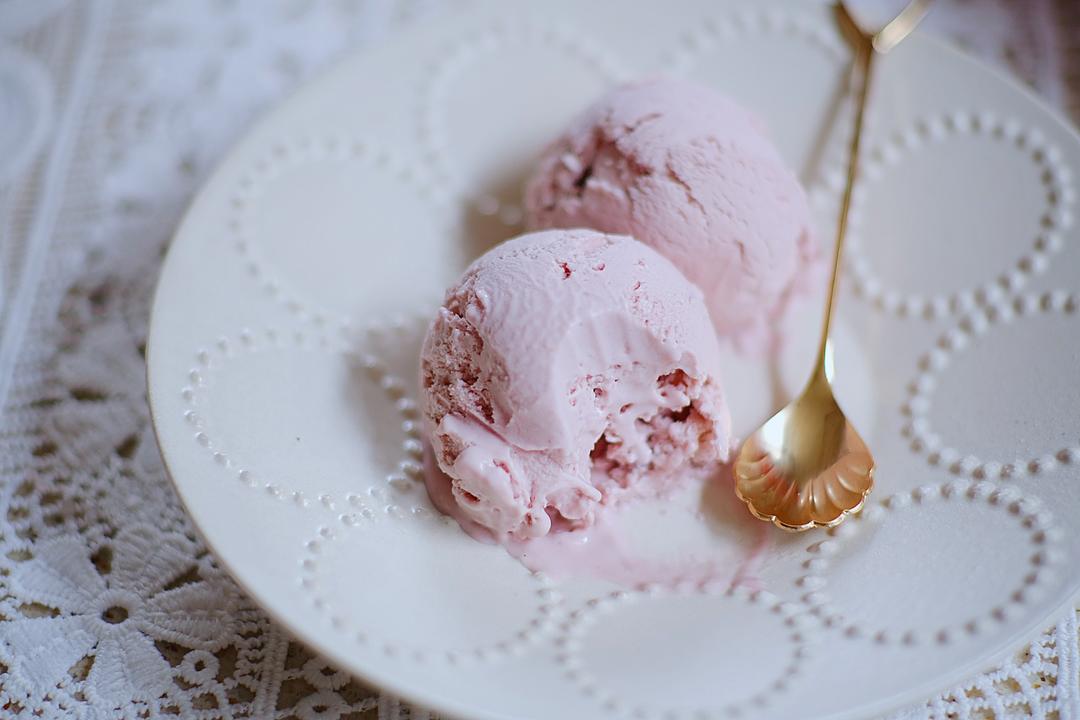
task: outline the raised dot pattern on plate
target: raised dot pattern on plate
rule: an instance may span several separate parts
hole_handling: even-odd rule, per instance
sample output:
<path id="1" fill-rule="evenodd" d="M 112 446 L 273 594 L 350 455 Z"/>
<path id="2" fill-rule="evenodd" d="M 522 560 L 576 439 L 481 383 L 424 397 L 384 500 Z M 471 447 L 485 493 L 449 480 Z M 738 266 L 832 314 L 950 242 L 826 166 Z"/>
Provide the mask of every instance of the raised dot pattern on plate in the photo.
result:
<path id="1" fill-rule="evenodd" d="M 1034 314 L 1058 314 L 1074 316 L 1080 308 L 1080 297 L 1061 290 L 1036 295 L 1023 295 L 974 311 L 963 318 L 957 326 L 947 331 L 938 338 L 936 345 L 919 359 L 917 373 L 907 388 L 907 398 L 900 410 L 908 418 L 901 431 L 910 441 L 910 447 L 915 453 L 923 454 L 931 465 L 943 467 L 953 474 L 983 479 L 1014 479 L 1022 476 L 1047 474 L 1062 465 L 1080 462 L 1080 436 L 1075 444 L 1029 458 L 998 460 L 981 458 L 946 445 L 929 421 L 933 392 L 938 384 L 940 375 L 949 365 L 952 357 L 969 346 L 972 341 L 988 332 L 995 325 L 1005 325 Z"/>
<path id="2" fill-rule="evenodd" d="M 215 463 L 246 486 L 261 491 L 271 498 L 292 502 L 303 509 L 317 505 L 331 511 L 343 510 L 339 518 L 346 525 L 353 524 L 371 512 L 365 496 L 384 507 L 386 514 L 393 517 L 406 515 L 394 499 L 416 498 L 422 505 L 409 509 L 407 513 L 422 514 L 429 511 L 425 493 L 418 489 L 423 480 L 423 450 L 417 406 L 404 379 L 398 377 L 376 353 L 361 349 L 355 332 L 343 326 L 337 332 L 265 329 L 261 331 L 241 330 L 235 337 L 223 336 L 197 351 L 181 391 L 185 421 L 192 428 L 195 443 L 212 456 Z M 344 496 L 345 506 L 337 495 L 309 487 L 303 488 L 268 479 L 256 468 L 237 459 L 226 446 L 210 433 L 204 413 L 207 403 L 208 379 L 216 370 L 246 354 L 269 350 L 283 350 L 288 348 L 342 355 L 349 362 L 363 368 L 368 380 L 380 388 L 386 400 L 400 418 L 402 459 L 395 470 L 385 477 L 385 488 L 377 485 Z M 383 325 L 370 325 L 363 334 L 369 341 L 372 335 L 388 333 L 400 337 L 410 323 L 408 317 L 400 316 Z M 426 319 L 426 315 L 417 314 L 415 320 Z"/>
<path id="3" fill-rule="evenodd" d="M 520 568 L 532 589 L 529 597 L 514 596 L 514 603 L 532 603 L 530 618 L 522 627 L 508 629 L 504 638 L 467 647 L 434 648 L 430 645 L 425 647 L 380 636 L 378 624 L 365 625 L 363 621 L 350 616 L 348 607 L 336 607 L 328 597 L 322 564 L 328 548 L 350 533 L 359 532 L 370 524 L 365 523 L 350 527 L 321 526 L 317 531 L 317 536 L 304 543 L 304 552 L 300 564 L 300 587 L 307 595 L 313 608 L 327 619 L 335 631 L 345 633 L 359 646 L 373 648 L 386 657 L 413 663 L 441 663 L 459 667 L 504 662 L 523 653 L 526 649 L 554 631 L 563 599 L 562 595 L 546 575 Z M 420 513 L 413 516 L 418 528 L 424 525 L 437 529 L 439 525 L 455 533 L 462 533 L 452 518 L 430 513 Z M 515 563 L 498 548 L 484 547 L 484 551 L 495 554 L 509 563 Z"/>
<path id="4" fill-rule="evenodd" d="M 1062 248 L 1062 233 L 1073 225 L 1072 207 L 1076 199 L 1071 176 L 1059 149 L 1052 145 L 1037 127 L 1024 128 L 1018 121 L 999 118 L 990 111 L 976 113 L 958 111 L 929 116 L 918 120 L 906 129 L 897 132 L 865 154 L 863 181 L 853 194 L 846 262 L 854 292 L 885 312 L 903 317 L 917 317 L 933 320 L 970 311 L 973 307 L 992 304 L 1022 288 L 1031 276 L 1047 268 L 1049 257 Z M 863 204 L 875 181 L 911 153 L 929 149 L 963 135 L 1007 143 L 1035 164 L 1045 194 L 1046 205 L 1030 238 L 1016 239 L 1030 245 L 1012 267 L 972 288 L 928 296 L 888 288 L 878 277 L 862 251 L 860 233 Z M 844 172 L 838 169 L 826 175 L 826 186 L 830 192 L 839 194 L 844 184 Z"/>
<path id="5" fill-rule="evenodd" d="M 562 668 L 565 676 L 580 693 L 608 713 L 620 717 L 673 720 L 708 720 L 738 716 L 744 712 L 764 708 L 778 696 L 787 692 L 790 685 L 801 673 L 809 654 L 810 640 L 818 623 L 797 604 L 785 601 L 766 590 L 752 590 L 744 586 L 731 586 L 726 583 L 689 583 L 672 586 L 654 584 L 635 591 L 617 591 L 589 600 L 582 609 L 574 611 L 565 622 L 556 643 L 558 647 L 556 661 Z M 653 602 L 665 598 L 708 598 L 719 606 L 732 602 L 758 608 L 768 622 L 775 622 L 787 640 L 786 659 L 744 699 L 716 706 L 686 707 L 637 704 L 622 698 L 603 686 L 581 657 L 583 643 L 590 629 L 603 617 L 633 604 Z"/>
<path id="6" fill-rule="evenodd" d="M 775 9 L 748 8 L 741 11 L 717 17 L 711 16 L 703 18 L 694 28 L 683 33 L 676 49 L 668 53 L 662 64 L 672 72 L 686 72 L 692 68 L 702 54 L 728 40 L 751 35 L 777 35 L 805 42 L 831 59 L 841 61 L 848 55 L 835 31 L 814 17 Z"/>
<path id="7" fill-rule="evenodd" d="M 336 494 L 282 487 L 260 477 L 255 468 L 242 465 L 207 431 L 202 419 L 204 383 L 217 366 L 248 350 L 246 342 L 278 347 L 294 342 L 292 334 L 265 335 L 260 330 L 211 343 L 197 352 L 182 392 L 191 433 L 196 443 L 230 476 L 254 488 L 261 496 L 315 507 L 322 515 L 307 514 L 323 524 L 307 546 L 296 542 L 283 580 L 302 585 L 301 603 L 309 601 L 319 612 L 310 614 L 343 630 L 342 638 L 354 636 L 357 644 L 402 661 L 459 664 L 505 660 L 552 629 L 550 624 L 508 643 L 443 650 L 430 647 L 413 648 L 367 634 L 361 628 L 367 618 L 344 604 L 334 608 L 320 593 L 320 562 L 327 547 L 349 533 L 363 533 L 374 527 L 396 529 L 398 519 L 449 530 L 451 526 L 422 502 L 427 497 L 417 482 L 422 451 L 416 404 L 403 389 L 411 385 L 376 354 L 357 351 L 352 355 L 400 413 L 402 464 L 382 484 L 362 492 Z M 438 174 L 440 183 L 454 174 L 445 154 L 447 139 L 439 114 L 440 97 L 463 62 L 498 47 L 500 41 L 522 39 L 561 44 L 562 31 L 548 32 L 535 22 L 532 30 L 519 32 L 496 25 L 450 43 L 448 52 L 432 57 L 422 97 L 410 97 L 409 109 L 421 108 L 419 142 L 426 154 L 419 167 L 406 166 L 367 142 L 322 132 L 268 146 L 261 160 L 252 163 L 229 194 L 228 237 L 264 293 L 299 319 L 316 323 L 303 342 L 319 344 L 325 335 L 331 352 L 353 353 L 349 333 L 338 333 L 348 322 L 296 292 L 260 248 L 245 222 L 255 200 L 282 172 L 308 162 L 363 162 L 430 196 L 436 206 L 446 199 L 427 177 Z M 937 500 L 985 502 L 990 510 L 1029 528 L 1033 547 L 1032 568 L 1006 601 L 962 624 L 915 632 L 881 633 L 879 629 L 855 626 L 854 634 L 886 643 L 933 645 L 979 631 L 984 642 L 995 641 L 994 625 L 1003 634 L 1033 620 L 1038 604 L 1027 599 L 1051 584 L 1051 574 L 1060 563 L 1059 532 L 1048 512 L 1028 502 L 1013 488 L 966 480 L 900 494 L 874 505 L 814 545 L 806 555 L 806 572 L 789 600 L 800 594 L 824 621 L 844 631 L 854 626 L 825 608 L 830 566 L 849 534 L 872 522 L 904 522 L 897 515 L 908 506 Z M 943 124 L 917 126 L 882 144 L 877 172 L 919 145 L 939 141 L 959 129 L 1009 142 L 1030 156 L 1042 173 L 1047 197 L 1054 196 L 1048 224 L 1034 241 L 1033 250 L 1002 276 L 971 291 L 925 299 L 906 297 L 873 284 L 871 275 L 860 276 L 860 291 L 880 308 L 898 316 L 944 317 L 976 306 L 1014 308 L 1012 294 L 1061 247 L 1061 231 L 1070 226 L 1075 195 L 1070 174 L 1056 149 L 1034 130 L 982 115 L 934 114 Z M 599 710 L 632 717 L 720 718 L 756 706 L 760 694 L 744 704 L 691 711 L 633 705 L 607 691 L 581 662 L 582 650 L 589 651 L 588 629 L 605 614 L 652 596 L 711 594 L 726 601 L 755 605 L 775 614 L 791 640 L 777 646 L 790 653 L 790 664 L 778 663 L 762 674 L 763 693 L 788 692 L 771 671 L 806 673 L 806 638 L 791 615 L 793 606 L 769 594 L 710 587 L 643 590 L 594 599 L 571 620 L 547 662 L 558 655 L 560 676 Z M 688 63 L 731 34 L 775 33 L 808 42 L 830 57 L 841 59 L 846 55 L 823 24 L 804 23 L 798 14 L 769 12 L 754 8 L 717 20 L 708 20 L 680 39 L 681 47 L 670 57 L 673 67 Z M 935 464 L 977 478 L 1006 477 L 1005 467 L 940 448 Z M 912 444 L 922 443 L 915 420 L 925 417 L 934 380 L 920 371 L 912 392 Z M 516 208 L 503 208 L 468 187 L 452 187 L 454 193 L 472 202 L 481 214 L 497 214 L 508 225 L 517 224 Z M 536 594 L 527 598 L 550 613 L 558 613 L 559 593 L 546 579 L 534 578 Z M 1034 299 L 1040 310 L 1074 313 L 1076 297 L 1058 291 Z M 598 53 L 590 63 L 615 80 L 622 75 L 617 62 Z M 1079 446 L 1058 451 L 1055 462 L 1080 462 Z M 1043 457 L 1020 463 L 1026 470 L 1046 471 L 1054 464 Z M 592 52 L 590 45 L 570 32 L 569 53 Z M 924 443 L 916 449 L 933 459 L 933 449 Z M 1022 314 L 1032 311 L 1031 298 L 1022 300 Z M 659 697 L 656 703 L 677 702 L 679 697 Z M 270 584 L 255 586 L 265 598 Z M 473 681 L 462 672 L 462 684 Z"/>
<path id="8" fill-rule="evenodd" d="M 441 55 L 431 60 L 429 74 L 421 93 L 418 134 L 425 160 L 439 180 L 454 188 L 480 215 L 497 215 L 506 226 L 515 227 L 521 222 L 522 212 L 520 206 L 503 206 L 496 197 L 478 194 L 468 187 L 453 169 L 447 151 L 451 139 L 444 125 L 442 114 L 452 81 L 467 65 L 479 56 L 494 52 L 510 43 L 539 44 L 580 61 L 583 67 L 592 69 L 613 83 L 629 76 L 619 62 L 574 30 L 534 18 L 504 18 L 484 27 L 473 29 L 445 49 Z"/>
<path id="9" fill-rule="evenodd" d="M 448 199 L 422 168 L 406 163 L 368 139 L 353 137 L 343 134 L 324 133 L 295 139 L 285 139 L 269 142 L 261 157 L 241 175 L 231 195 L 227 227 L 232 246 L 241 256 L 247 274 L 258 283 L 264 293 L 279 302 L 299 318 L 323 326 L 335 322 L 346 326 L 352 321 L 346 316 L 337 316 L 290 285 L 286 272 L 272 263 L 261 249 L 259 239 L 253 229 L 253 213 L 260 198 L 273 183 L 295 169 L 317 163 L 361 164 L 367 169 L 394 178 L 413 191 L 417 197 L 429 205 L 431 213 L 440 214 Z"/>
<path id="10" fill-rule="evenodd" d="M 929 640 L 942 646 L 983 632 L 986 627 L 1004 624 L 1053 581 L 1053 566 L 1060 564 L 1062 556 L 1057 546 L 1061 536 L 1052 516 L 1037 499 L 1026 497 L 1015 487 L 998 485 L 992 482 L 958 479 L 941 484 L 924 486 L 890 496 L 866 508 L 843 525 L 829 530 L 825 539 L 812 544 L 806 549 L 809 557 L 802 565 L 808 572 L 795 582 L 804 592 L 802 599 L 829 628 L 842 631 L 847 639 L 868 639 L 877 644 L 913 647 Z M 964 502 L 981 503 L 1019 524 L 1028 535 L 1031 547 L 1027 570 L 1011 588 L 1005 588 L 1000 599 L 985 616 L 979 615 L 957 622 L 934 627 L 888 628 L 871 627 L 851 619 L 835 608 L 828 592 L 828 578 L 833 558 L 849 540 L 858 543 L 858 536 L 865 526 L 886 522 L 890 516 L 936 502 Z"/>

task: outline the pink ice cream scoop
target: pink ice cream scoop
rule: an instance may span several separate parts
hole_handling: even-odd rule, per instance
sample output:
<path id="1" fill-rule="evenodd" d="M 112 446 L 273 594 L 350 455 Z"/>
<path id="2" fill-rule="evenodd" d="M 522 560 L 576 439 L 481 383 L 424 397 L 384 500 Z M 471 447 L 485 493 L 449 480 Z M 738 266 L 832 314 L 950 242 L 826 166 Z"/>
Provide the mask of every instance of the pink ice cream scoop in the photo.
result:
<path id="1" fill-rule="evenodd" d="M 788 169 L 757 119 L 730 100 L 708 88 L 673 78 L 656 77 L 619 87 L 586 110 L 545 153 L 527 187 L 524 201 L 530 228 L 588 227 L 607 232 L 630 234 L 670 259 L 702 292 L 716 328 L 721 335 L 755 336 L 782 311 L 786 298 L 816 254 L 805 193 L 793 172 Z"/>
<path id="2" fill-rule="evenodd" d="M 628 496 L 655 496 L 674 486 L 689 468 L 726 459 L 731 424 L 720 384 L 718 344 L 700 292 L 665 258 L 632 238 L 584 230 L 555 230 L 524 235 L 501 244 L 474 262 L 457 285 L 450 289 L 426 337 L 421 356 L 422 401 L 435 461 L 448 478 L 459 513 L 498 534 L 527 538 L 545 535 L 552 527 L 577 528 L 591 524 L 599 508 Z"/>

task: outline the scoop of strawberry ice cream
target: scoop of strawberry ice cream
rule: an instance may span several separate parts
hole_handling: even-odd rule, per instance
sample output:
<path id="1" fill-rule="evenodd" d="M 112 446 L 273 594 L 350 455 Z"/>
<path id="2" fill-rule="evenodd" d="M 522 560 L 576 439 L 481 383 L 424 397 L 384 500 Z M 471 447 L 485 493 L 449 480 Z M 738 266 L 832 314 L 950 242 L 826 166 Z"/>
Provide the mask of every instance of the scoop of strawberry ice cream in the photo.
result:
<path id="1" fill-rule="evenodd" d="M 501 244 L 474 262 L 457 285 L 450 289 L 426 337 L 421 356 L 421 384 L 424 415 L 435 461 L 449 479 L 456 513 L 497 533 L 524 538 L 546 535 L 553 524 L 574 529 L 592 523 L 599 508 L 628 496 L 655 496 L 676 485 L 687 469 L 727 458 L 730 422 L 720 383 L 719 348 L 700 292 L 667 260 L 637 240 L 585 230 L 557 230 L 524 235 Z"/>
<path id="2" fill-rule="evenodd" d="M 524 201 L 530 228 L 581 227 L 632 235 L 670 259 L 702 292 L 718 333 L 742 338 L 755 336 L 782 311 L 785 302 L 817 255 L 805 192 L 766 135 L 762 123 L 732 101 L 710 89 L 687 81 L 657 77 L 619 87 L 587 109 L 545 153 L 527 187 Z"/>

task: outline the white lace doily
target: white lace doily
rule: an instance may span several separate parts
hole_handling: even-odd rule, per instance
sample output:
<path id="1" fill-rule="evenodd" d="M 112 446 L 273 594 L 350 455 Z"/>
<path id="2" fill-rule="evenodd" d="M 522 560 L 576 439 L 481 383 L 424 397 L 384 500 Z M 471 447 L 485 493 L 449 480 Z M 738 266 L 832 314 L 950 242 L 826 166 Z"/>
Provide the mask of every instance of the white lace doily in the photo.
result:
<path id="1" fill-rule="evenodd" d="M 294 642 L 236 589 L 197 539 L 166 478 L 148 426 L 143 364 L 148 306 L 163 249 L 193 192 L 225 151 L 255 117 L 348 48 L 360 47 L 436 12 L 451 12 L 460 2 L 193 0 L 3 0 L 0 4 L 0 558 L 0 715 L 19 717 L 368 718 L 427 718 L 336 670 Z M 1065 80 L 1080 24 L 1074 3 L 941 2 L 931 24 L 981 55 L 1010 67 L 1055 104 L 1076 102 Z M 1080 657 L 1076 615 L 1068 617 L 1002 667 L 900 715 L 905 718 L 1079 717 Z"/>

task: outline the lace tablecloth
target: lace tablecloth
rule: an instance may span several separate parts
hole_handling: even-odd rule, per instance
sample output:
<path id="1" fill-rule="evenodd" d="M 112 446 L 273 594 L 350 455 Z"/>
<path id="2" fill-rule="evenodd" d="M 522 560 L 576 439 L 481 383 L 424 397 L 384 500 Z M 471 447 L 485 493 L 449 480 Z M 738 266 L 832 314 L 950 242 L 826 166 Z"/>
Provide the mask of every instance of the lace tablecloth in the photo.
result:
<path id="1" fill-rule="evenodd" d="M 201 545 L 166 478 L 152 437 L 145 397 L 143 358 L 150 298 L 164 247 L 194 191 L 253 119 L 340 54 L 465 3 L 400 0 L 0 0 L 0 715 L 7 717 L 377 718 L 428 718 L 339 671 L 294 641 L 241 593 Z M 940 2 L 929 26 L 1020 76 L 1051 102 L 1080 117 L 1080 3 L 949 0 Z M 905 718 L 1080 717 L 1080 673 L 1076 615 L 1070 615 L 1001 667 L 899 715 Z"/>

